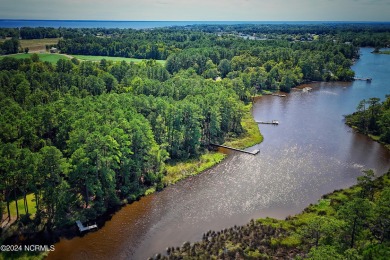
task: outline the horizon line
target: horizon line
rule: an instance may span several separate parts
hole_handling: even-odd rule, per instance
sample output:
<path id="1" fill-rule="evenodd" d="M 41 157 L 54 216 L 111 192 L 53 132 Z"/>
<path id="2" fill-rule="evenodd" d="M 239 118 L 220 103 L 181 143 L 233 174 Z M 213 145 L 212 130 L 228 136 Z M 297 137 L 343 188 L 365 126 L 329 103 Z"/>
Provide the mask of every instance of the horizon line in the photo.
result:
<path id="1" fill-rule="evenodd" d="M 340 23 L 344 22 L 357 23 L 390 23 L 390 20 L 386 21 L 368 20 L 361 20 L 363 21 L 357 20 L 109 20 L 105 19 L 101 20 L 97 19 L 41 19 L 19 18 L 0 18 L 0 21 L 57 21 L 77 21 L 86 22 L 90 21 L 97 22 L 320 22 L 318 23 L 325 22 L 329 22 Z"/>

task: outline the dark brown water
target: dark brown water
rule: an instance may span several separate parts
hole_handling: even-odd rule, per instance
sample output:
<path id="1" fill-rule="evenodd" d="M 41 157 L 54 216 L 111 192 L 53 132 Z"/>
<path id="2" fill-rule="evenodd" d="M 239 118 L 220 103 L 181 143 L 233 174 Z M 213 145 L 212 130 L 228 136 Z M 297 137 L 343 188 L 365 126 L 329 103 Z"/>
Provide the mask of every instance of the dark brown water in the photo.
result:
<path id="1" fill-rule="evenodd" d="M 156 253 L 163 252 L 167 246 L 179 246 L 186 241 L 195 241 L 201 239 L 203 233 L 211 229 L 216 230 L 248 222 L 251 218 L 270 217 L 282 218 L 299 212 L 309 204 L 316 202 L 323 194 L 354 184 L 362 169 L 372 168 L 380 175 L 390 167 L 390 152 L 364 136 L 353 132 L 343 123 L 343 115 L 354 111 L 359 101 L 364 98 L 375 97 L 384 98 L 385 94 L 390 94 L 390 55 L 371 55 L 368 49 L 362 49 L 363 55 L 354 67 L 357 76 L 373 77 L 372 83 L 358 81 L 351 83 L 321 83 L 309 84 L 314 89 L 308 93 L 294 91 L 285 98 L 270 96 L 261 97 L 253 107 L 253 116 L 258 121 L 279 120 L 280 126 L 259 125 L 265 138 L 264 142 L 249 149 L 261 149 L 260 153 L 256 156 L 234 152 L 223 162 L 214 168 L 200 175 L 187 179 L 156 194 L 143 198 L 139 201 L 125 207 L 117 213 L 99 231 L 69 240 L 63 239 L 55 245 L 56 250 L 49 255 L 49 259 L 146 259 Z"/>

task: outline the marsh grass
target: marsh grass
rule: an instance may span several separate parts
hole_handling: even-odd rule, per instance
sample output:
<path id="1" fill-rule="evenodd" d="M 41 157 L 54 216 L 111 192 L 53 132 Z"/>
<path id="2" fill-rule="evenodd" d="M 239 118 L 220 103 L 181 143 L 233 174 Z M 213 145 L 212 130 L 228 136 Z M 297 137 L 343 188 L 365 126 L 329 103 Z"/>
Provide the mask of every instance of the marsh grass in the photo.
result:
<path id="1" fill-rule="evenodd" d="M 190 159 L 185 161 L 173 163 L 166 166 L 167 173 L 163 180 L 164 185 L 168 185 L 173 184 L 182 179 L 186 178 L 190 176 L 196 175 L 212 167 L 222 161 L 226 156 L 225 154 L 214 152 L 209 152 L 200 156 L 199 159 Z"/>

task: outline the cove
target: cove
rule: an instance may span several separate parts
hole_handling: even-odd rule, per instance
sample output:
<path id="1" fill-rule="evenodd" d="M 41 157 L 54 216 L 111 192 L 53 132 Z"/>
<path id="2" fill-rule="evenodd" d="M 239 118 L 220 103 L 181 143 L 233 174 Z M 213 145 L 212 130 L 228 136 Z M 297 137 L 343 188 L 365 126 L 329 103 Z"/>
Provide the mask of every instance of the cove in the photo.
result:
<path id="1" fill-rule="evenodd" d="M 247 223 L 250 219 L 269 216 L 281 219 L 300 212 L 308 205 L 317 201 L 323 194 L 353 185 L 363 169 L 374 169 L 377 174 L 383 174 L 390 166 L 390 152 L 381 145 L 362 135 L 355 132 L 344 124 L 343 115 L 353 112 L 360 100 L 375 97 L 384 98 L 385 94 L 390 94 L 390 55 L 371 54 L 372 49 L 362 48 L 361 57 L 353 67 L 357 77 L 373 77 L 372 82 L 358 81 L 347 83 L 314 83 L 307 85 L 314 90 L 307 92 L 295 90 L 285 97 L 263 96 L 254 104 L 252 113 L 256 121 L 264 121 L 279 120 L 279 126 L 259 125 L 265 141 L 247 150 L 259 149 L 261 153 L 254 155 L 232 152 L 227 159 L 215 167 L 199 175 L 187 179 L 121 209 L 98 231 L 68 240 L 63 238 L 55 246 L 55 251 L 49 254 L 48 259 L 146 259 L 154 254 L 163 252 L 167 246 L 181 246 L 183 242 L 201 240 L 202 234 L 210 230 L 218 230 L 228 227 Z"/>

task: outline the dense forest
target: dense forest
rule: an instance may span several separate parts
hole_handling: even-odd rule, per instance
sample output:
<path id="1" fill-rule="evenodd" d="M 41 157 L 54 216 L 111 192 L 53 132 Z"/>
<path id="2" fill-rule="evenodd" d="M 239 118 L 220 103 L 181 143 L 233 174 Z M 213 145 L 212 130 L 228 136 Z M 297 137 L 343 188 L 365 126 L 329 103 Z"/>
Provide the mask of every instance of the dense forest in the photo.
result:
<path id="1" fill-rule="evenodd" d="M 133 200 L 148 187 L 155 185 L 161 188 L 161 181 L 166 160 L 184 159 L 200 155 L 210 142 L 221 143 L 227 135 L 240 135 L 243 130 L 241 126 L 242 104 L 230 81 L 216 81 L 203 79 L 190 69 L 172 76 L 160 65 L 150 61 L 137 64 L 120 63 L 108 65 L 103 61 L 99 63 L 85 62 L 75 65 L 69 60 L 60 60 L 55 66 L 35 60 L 18 60 L 6 57 L 0 61 L 1 112 L 0 151 L 1 190 L 8 213 L 10 200 L 34 192 L 37 210 L 36 224 L 44 224 L 49 229 L 72 223 L 76 219 L 86 220 L 96 218 L 108 209 L 119 205 L 122 199 Z"/>
<path id="2" fill-rule="evenodd" d="M 363 100 L 358 104 L 357 109 L 355 113 L 346 116 L 346 123 L 350 126 L 356 129 L 360 132 L 364 134 L 370 135 L 371 137 L 384 143 L 388 146 L 390 145 L 390 96 L 387 96 L 386 100 L 381 103 L 379 98 L 371 98 L 367 100 Z"/>
<path id="3" fill-rule="evenodd" d="M 146 59 L 139 63 L 114 62 L 103 59 L 99 62 L 81 62 L 76 59 L 61 59 L 55 64 L 40 61 L 37 53 L 26 59 L 17 59 L 7 56 L 0 58 L 0 217 L 11 219 L 10 202 L 22 198 L 24 211 L 19 212 L 16 204 L 16 221 L 19 233 L 58 229 L 74 224 L 75 220 L 86 222 L 94 219 L 124 203 L 133 201 L 152 187 L 158 190 L 163 189 L 162 179 L 166 173 L 165 164 L 198 157 L 208 149 L 210 143 L 222 143 L 228 138 L 241 136 L 244 132 L 241 120 L 244 115 L 244 104 L 251 101 L 251 97 L 265 90 L 290 92 L 291 88 L 307 81 L 353 80 L 354 74 L 350 67 L 359 56 L 357 47 L 366 45 L 385 46 L 389 44 L 388 26 L 381 24 L 351 28 L 338 25 L 292 26 L 281 25 L 273 27 L 252 25 L 231 27 L 195 26 L 180 28 L 163 28 L 154 30 L 41 28 L 0 29 L 0 34 L 6 39 L 0 43 L 2 54 L 20 52 L 19 39 L 60 38 L 58 46 L 62 53 L 128 57 Z M 153 59 L 166 59 L 164 66 Z M 36 212 L 30 213 L 32 202 Z M 34 202 L 29 201 L 28 196 L 34 196 Z M 371 106 L 367 111 L 372 111 L 377 106 Z M 249 32 L 254 40 L 247 39 Z"/>
<path id="4" fill-rule="evenodd" d="M 348 189 L 339 191 L 323 196 L 319 203 L 308 207 L 300 214 L 283 220 L 265 219 L 251 220 L 246 226 L 236 226 L 219 231 L 209 231 L 203 235 L 203 240 L 195 243 L 186 242 L 180 247 L 168 247 L 165 255 L 159 254 L 149 259 L 302 259 L 323 260 L 346 259 L 390 259 L 390 172 L 375 180 L 373 170 L 366 170 L 364 175 L 358 178 L 358 185 Z"/>

